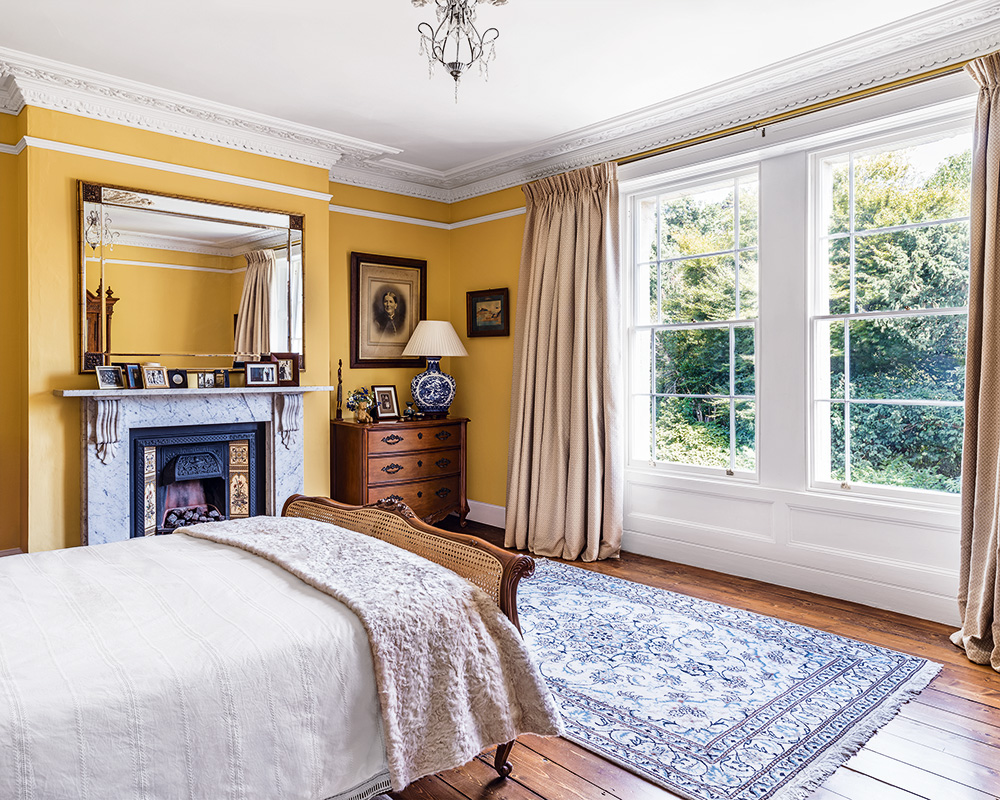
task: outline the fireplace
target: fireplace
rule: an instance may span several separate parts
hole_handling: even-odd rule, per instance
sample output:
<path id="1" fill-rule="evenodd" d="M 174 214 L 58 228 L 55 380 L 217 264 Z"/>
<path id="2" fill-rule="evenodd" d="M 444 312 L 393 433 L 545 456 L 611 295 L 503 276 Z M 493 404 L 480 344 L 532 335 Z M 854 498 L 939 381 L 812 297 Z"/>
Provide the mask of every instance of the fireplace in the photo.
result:
<path id="1" fill-rule="evenodd" d="M 254 452 L 254 480 L 246 467 L 248 504 L 254 502 L 254 514 L 279 514 L 284 501 L 292 494 L 303 492 L 303 393 L 326 392 L 337 387 L 323 386 L 295 387 L 242 387 L 203 389 L 115 390 L 54 390 L 54 395 L 82 400 L 81 544 L 91 545 L 128 540 L 137 535 L 145 535 L 145 506 L 142 506 L 142 533 L 138 532 L 135 521 L 139 516 L 133 506 L 136 462 L 133 454 L 132 431 L 166 430 L 176 434 L 179 429 L 195 427 L 203 432 L 225 420 L 227 424 L 256 426 L 255 446 L 248 445 L 247 456 Z M 214 450 L 197 449 L 194 454 L 213 452 L 229 474 L 227 502 L 232 514 L 231 481 L 236 465 Z M 219 497 L 218 483 L 201 487 L 207 502 L 187 505 L 217 505 L 208 498 Z M 173 467 L 175 484 L 178 468 L 182 475 L 200 459 L 192 457 Z M 145 499 L 145 455 L 143 451 L 141 480 Z M 166 520 L 166 506 L 160 519 L 154 511 L 154 527 Z M 250 441 L 241 431 L 239 436 Z"/>
<path id="2" fill-rule="evenodd" d="M 132 429 L 129 434 L 131 515 L 130 537 L 168 533 L 177 528 L 196 523 L 254 516 L 265 512 L 265 431 L 262 423 L 244 423 Z"/>

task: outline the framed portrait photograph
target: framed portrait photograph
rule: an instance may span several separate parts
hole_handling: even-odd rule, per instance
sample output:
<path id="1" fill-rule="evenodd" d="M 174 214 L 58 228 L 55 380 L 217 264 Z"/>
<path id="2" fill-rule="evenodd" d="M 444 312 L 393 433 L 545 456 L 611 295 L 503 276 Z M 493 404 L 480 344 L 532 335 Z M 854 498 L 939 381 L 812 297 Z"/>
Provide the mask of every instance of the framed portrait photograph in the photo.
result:
<path id="1" fill-rule="evenodd" d="M 210 388 L 215 388 L 216 385 L 214 372 L 199 372 L 197 375 L 197 388 L 205 389 Z"/>
<path id="2" fill-rule="evenodd" d="M 374 407 L 378 420 L 398 419 L 400 415 L 396 389 L 395 385 L 373 385 L 372 389 L 374 400 Z"/>
<path id="3" fill-rule="evenodd" d="M 351 252 L 351 312 L 350 317 L 351 367 L 422 367 L 426 361 L 421 357 L 402 357 L 402 352 L 418 322 L 426 317 L 426 261 Z"/>
<path id="4" fill-rule="evenodd" d="M 121 366 L 107 366 L 97 365 L 95 368 L 99 389 L 125 389 L 124 375 Z"/>
<path id="5" fill-rule="evenodd" d="M 509 292 L 508 288 L 467 292 L 467 337 L 509 336 L 510 327 L 509 310 Z"/>
<path id="6" fill-rule="evenodd" d="M 158 366 L 145 366 L 141 367 L 142 373 L 143 389 L 164 389 L 168 387 L 167 372 L 166 368 Z"/>
<path id="7" fill-rule="evenodd" d="M 272 361 L 276 363 L 278 368 L 277 377 L 277 382 L 279 386 L 298 386 L 300 377 L 299 374 L 299 357 L 297 353 L 278 353 L 272 352 L 270 355 Z"/>
<path id="8" fill-rule="evenodd" d="M 117 363 L 113 365 L 122 368 L 125 387 L 131 389 L 139 389 L 143 388 L 141 368 L 138 363 Z"/>
<path id="9" fill-rule="evenodd" d="M 230 388 L 230 375 L 228 369 L 215 369 L 213 374 L 214 376 L 214 384 L 215 388 Z"/>
<path id="10" fill-rule="evenodd" d="M 246 377 L 245 382 L 246 386 L 272 386 L 277 385 L 277 377 L 278 365 L 274 362 L 245 362 Z"/>

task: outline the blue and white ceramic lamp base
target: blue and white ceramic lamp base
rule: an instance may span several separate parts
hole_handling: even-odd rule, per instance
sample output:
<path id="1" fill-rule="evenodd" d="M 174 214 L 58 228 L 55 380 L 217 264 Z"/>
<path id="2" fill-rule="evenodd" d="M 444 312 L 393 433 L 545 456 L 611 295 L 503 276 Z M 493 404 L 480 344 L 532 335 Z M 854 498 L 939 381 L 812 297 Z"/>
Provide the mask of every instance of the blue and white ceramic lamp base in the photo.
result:
<path id="1" fill-rule="evenodd" d="M 433 357 L 427 356 L 427 370 L 418 374 L 411 380 L 411 393 L 421 412 L 428 415 L 445 416 L 455 396 L 456 388 L 456 381 L 451 375 L 441 372 L 439 367 L 440 357 Z"/>

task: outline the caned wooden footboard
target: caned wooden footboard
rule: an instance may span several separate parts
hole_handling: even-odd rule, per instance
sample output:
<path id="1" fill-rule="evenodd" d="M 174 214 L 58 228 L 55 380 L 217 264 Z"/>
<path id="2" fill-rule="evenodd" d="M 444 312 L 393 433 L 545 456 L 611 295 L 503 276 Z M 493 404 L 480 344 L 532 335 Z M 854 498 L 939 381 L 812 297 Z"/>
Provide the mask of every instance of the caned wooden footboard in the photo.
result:
<path id="1" fill-rule="evenodd" d="M 517 613 L 516 593 L 519 580 L 534 573 L 534 561 L 530 557 L 506 551 L 473 536 L 448 532 L 423 522 L 404 504 L 384 500 L 368 506 L 349 506 L 327 498 L 292 495 L 283 506 L 282 515 L 300 517 L 330 523 L 392 543 L 448 568 L 480 587 L 496 601 L 504 613 L 520 631 Z"/>
<path id="2" fill-rule="evenodd" d="M 520 631 L 517 610 L 516 594 L 519 581 L 534 572 L 534 560 L 527 556 L 508 552 L 476 537 L 444 531 L 423 522 L 404 504 L 385 500 L 366 506 L 352 506 L 339 503 L 328 498 L 293 495 L 284 504 L 282 516 L 301 517 L 336 525 L 392 543 L 448 568 L 480 587 L 496 601 L 503 612 Z M 498 745 L 493 766 L 503 779 L 510 774 L 512 767 L 508 759 L 514 742 Z"/>

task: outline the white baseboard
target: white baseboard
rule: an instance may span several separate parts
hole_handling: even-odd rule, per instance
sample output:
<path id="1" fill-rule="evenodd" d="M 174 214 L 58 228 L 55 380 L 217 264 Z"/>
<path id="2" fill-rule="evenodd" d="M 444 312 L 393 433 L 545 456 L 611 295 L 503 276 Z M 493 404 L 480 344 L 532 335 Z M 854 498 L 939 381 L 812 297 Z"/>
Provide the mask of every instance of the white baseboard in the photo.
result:
<path id="1" fill-rule="evenodd" d="M 500 528 L 505 528 L 506 511 L 505 507 L 472 500 L 468 500 L 470 511 L 468 515 L 468 519 L 479 523 L 491 525 Z"/>
<path id="2" fill-rule="evenodd" d="M 955 598 L 862 578 L 819 570 L 814 568 L 695 544 L 645 533 L 625 530 L 623 538 L 623 551 L 634 553 L 789 587 L 901 613 L 958 627 L 958 610 Z"/>

